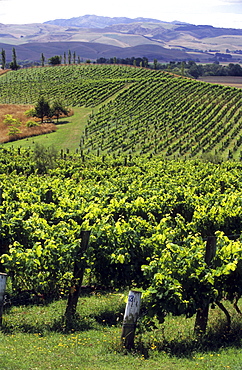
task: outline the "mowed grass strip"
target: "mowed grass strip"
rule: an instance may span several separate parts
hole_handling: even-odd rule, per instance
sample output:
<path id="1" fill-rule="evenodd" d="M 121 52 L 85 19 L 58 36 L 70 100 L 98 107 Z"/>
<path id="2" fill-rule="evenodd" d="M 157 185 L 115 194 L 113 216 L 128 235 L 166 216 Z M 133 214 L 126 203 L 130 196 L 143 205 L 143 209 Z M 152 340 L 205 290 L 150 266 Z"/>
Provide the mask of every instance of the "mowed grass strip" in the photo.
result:
<path id="1" fill-rule="evenodd" d="M 97 293 L 79 297 L 77 326 L 72 330 L 66 331 L 62 324 L 62 317 L 65 310 L 66 300 L 62 300 L 45 305 L 11 307 L 8 311 L 4 312 L 2 332 L 0 332 L 0 370 L 30 370 L 63 369 L 67 370 L 78 369 L 90 370 L 105 369 L 130 369 L 195 370 L 219 370 L 224 369 L 241 370 L 242 359 L 241 342 L 239 330 L 235 339 L 232 334 L 242 325 L 241 319 L 233 310 L 231 304 L 225 305 L 233 314 L 233 327 L 231 333 L 222 332 L 220 326 L 223 319 L 223 313 L 217 309 L 211 310 L 208 333 L 204 338 L 195 338 L 193 332 L 194 318 L 176 317 L 168 316 L 164 324 L 155 329 L 148 332 L 142 331 L 140 335 L 137 329 L 135 343 L 135 349 L 127 353 L 120 345 L 120 340 L 122 321 L 122 314 L 125 308 L 125 300 L 127 293 Z M 229 336 L 234 339 L 229 341 Z"/>

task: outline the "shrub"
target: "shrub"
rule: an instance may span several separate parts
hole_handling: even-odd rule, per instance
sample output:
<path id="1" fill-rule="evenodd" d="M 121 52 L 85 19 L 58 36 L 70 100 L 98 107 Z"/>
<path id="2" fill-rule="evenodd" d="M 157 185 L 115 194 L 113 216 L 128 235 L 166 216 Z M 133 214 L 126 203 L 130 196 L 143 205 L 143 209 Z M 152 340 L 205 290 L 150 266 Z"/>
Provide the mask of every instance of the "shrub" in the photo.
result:
<path id="1" fill-rule="evenodd" d="M 31 120 L 28 120 L 26 123 L 26 127 L 31 128 L 29 127 L 34 127 L 39 126 L 39 123 Z"/>

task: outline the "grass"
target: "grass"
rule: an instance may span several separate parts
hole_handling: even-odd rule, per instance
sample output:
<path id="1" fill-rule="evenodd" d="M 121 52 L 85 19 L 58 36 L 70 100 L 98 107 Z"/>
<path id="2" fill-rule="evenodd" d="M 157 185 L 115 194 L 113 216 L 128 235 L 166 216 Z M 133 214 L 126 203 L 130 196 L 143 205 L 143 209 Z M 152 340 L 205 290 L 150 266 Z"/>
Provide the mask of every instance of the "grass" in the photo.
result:
<path id="1" fill-rule="evenodd" d="M 65 310 L 66 300 L 62 300 L 44 305 L 10 307 L 4 314 L 2 330 L 0 334 L 0 366 L 1 370 L 63 369 L 67 370 L 78 369 L 90 370 L 103 369 L 131 369 L 194 370 L 218 370 L 225 369 L 242 370 L 241 336 L 242 319 L 234 313 L 232 330 L 228 334 L 224 329 L 223 314 L 216 309 L 211 311 L 208 332 L 203 338 L 196 338 L 193 334 L 194 318 L 188 319 L 167 316 L 165 323 L 152 331 L 137 333 L 134 350 L 128 354 L 120 345 L 120 341 L 122 317 L 125 307 L 125 298 L 128 294 L 116 293 L 97 293 L 80 297 L 78 305 L 78 316 L 73 330 L 68 330 L 63 326 L 62 319 Z"/>

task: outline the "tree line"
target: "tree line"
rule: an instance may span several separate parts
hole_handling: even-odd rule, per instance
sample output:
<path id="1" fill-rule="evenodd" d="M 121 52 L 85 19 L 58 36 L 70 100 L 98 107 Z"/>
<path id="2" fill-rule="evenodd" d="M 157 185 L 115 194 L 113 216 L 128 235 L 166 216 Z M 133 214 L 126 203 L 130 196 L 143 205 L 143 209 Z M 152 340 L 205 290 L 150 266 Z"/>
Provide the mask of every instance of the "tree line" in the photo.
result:
<path id="1" fill-rule="evenodd" d="M 242 67 L 238 64 L 229 63 L 228 65 L 222 65 L 217 62 L 206 64 L 197 64 L 194 60 L 186 61 L 171 61 L 168 63 L 161 63 L 155 58 L 150 64 L 147 57 L 133 57 L 121 58 L 114 57 L 108 58 L 101 57 L 92 62 L 94 63 L 101 64 L 111 64 L 130 65 L 147 68 L 152 68 L 152 69 L 169 71 L 178 74 L 195 78 L 202 76 L 242 76 Z M 75 64 L 79 64 L 83 62 L 83 60 L 74 50 L 73 54 L 70 50 L 62 55 L 56 55 L 48 58 L 48 64 L 53 66 L 63 64 L 67 65 Z M 6 62 L 6 53 L 3 48 L 1 52 L 1 69 L 9 68 L 15 71 L 21 67 L 17 62 L 16 50 L 13 47 L 12 52 L 12 61 L 9 63 Z M 41 67 L 46 65 L 46 59 L 43 53 L 41 53 L 40 62 Z M 86 60 L 85 63 L 91 63 L 91 60 Z"/>
<path id="2" fill-rule="evenodd" d="M 77 56 L 75 51 L 72 53 L 69 49 L 68 53 L 64 52 L 63 58 L 61 55 L 56 55 L 49 58 L 48 59 L 48 64 L 51 65 L 67 64 L 79 64 L 83 61 L 78 54 Z M 7 68 L 14 70 L 21 68 L 21 67 L 17 62 L 17 57 L 15 48 L 12 48 L 12 61 L 9 63 L 7 63 L 6 52 L 2 47 L 1 54 L 1 67 L 3 70 Z M 41 63 L 37 63 L 38 65 L 45 66 L 46 64 L 46 59 L 43 53 L 41 53 L 40 62 Z M 33 61 L 29 64 L 33 65 Z"/>
<path id="3" fill-rule="evenodd" d="M 131 65 L 143 67 L 147 68 L 149 67 L 149 63 L 148 58 L 144 57 L 140 58 L 142 57 L 120 58 L 114 57 L 110 58 L 106 58 L 102 57 L 96 60 L 96 63 L 101 64 L 116 64 Z"/>
<path id="4" fill-rule="evenodd" d="M 166 64 L 161 64 L 154 60 L 154 68 L 162 70 L 171 71 L 174 73 L 192 77 L 197 78 L 201 76 L 242 76 L 242 67 L 238 64 L 229 63 L 228 65 L 222 65 L 218 63 L 220 62 L 205 64 L 198 64 L 192 60 L 187 62 L 183 61 L 176 62 L 172 61 Z"/>

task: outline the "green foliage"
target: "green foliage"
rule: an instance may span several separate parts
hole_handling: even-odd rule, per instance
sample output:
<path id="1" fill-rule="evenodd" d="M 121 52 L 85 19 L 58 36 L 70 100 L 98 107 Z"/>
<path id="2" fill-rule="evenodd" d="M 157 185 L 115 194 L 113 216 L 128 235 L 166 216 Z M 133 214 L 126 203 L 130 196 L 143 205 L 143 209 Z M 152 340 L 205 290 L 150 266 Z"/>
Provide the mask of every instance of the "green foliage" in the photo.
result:
<path id="1" fill-rule="evenodd" d="M 63 101 L 59 100 L 55 100 L 52 104 L 51 108 L 52 112 L 52 115 L 56 117 L 58 123 L 59 118 L 62 114 L 64 115 L 68 115 L 69 111 L 68 107 L 67 109 Z"/>
<path id="2" fill-rule="evenodd" d="M 12 62 L 10 64 L 10 68 L 15 71 L 17 71 L 20 67 L 21 66 L 17 64 L 17 61 L 16 52 L 15 48 L 12 48 Z"/>
<path id="3" fill-rule="evenodd" d="M 4 49 L 2 49 L 1 54 L 1 67 L 4 71 L 6 64 L 6 53 Z"/>
<path id="4" fill-rule="evenodd" d="M 36 117 L 41 118 L 41 122 L 43 122 L 44 118 L 49 118 L 56 117 L 58 124 L 58 121 L 61 115 L 68 115 L 69 111 L 69 110 L 61 99 L 55 99 L 51 105 L 48 100 L 43 96 L 41 96 L 38 101 L 34 108 L 28 109 L 25 113 L 26 116 L 31 117 Z"/>
<path id="5" fill-rule="evenodd" d="M 29 109 L 23 113 L 28 117 L 34 117 L 35 113 L 35 108 L 31 108 Z"/>
<path id="6" fill-rule="evenodd" d="M 4 117 L 3 123 L 9 126 L 14 125 L 19 126 L 21 123 L 18 119 L 14 119 L 11 114 L 6 114 Z"/>
<path id="7" fill-rule="evenodd" d="M 235 242 L 230 240 L 221 233 L 217 233 L 217 251 L 216 256 L 209 266 L 205 263 L 204 256 L 205 252 L 204 243 L 196 237 L 191 237 L 181 245 L 167 242 L 155 249 L 155 254 L 150 260 L 149 264 L 143 267 L 144 272 L 151 283 L 144 296 L 149 312 L 152 316 L 157 315 L 162 322 L 167 312 L 171 312 L 174 315 L 180 315 L 184 314 L 188 317 L 193 316 L 199 308 L 203 308 L 209 303 L 219 302 L 223 298 L 229 298 L 233 301 L 236 295 L 241 295 L 241 291 L 240 287 L 242 277 L 241 270 L 242 245 L 240 241 Z"/>
<path id="8" fill-rule="evenodd" d="M 12 126 L 9 128 L 8 135 L 12 137 L 16 137 L 17 135 L 21 133 L 21 130 L 16 126 Z"/>
<path id="9" fill-rule="evenodd" d="M 28 120 L 26 123 L 26 127 L 34 127 L 39 126 L 39 123 L 31 120 Z"/>
<path id="10" fill-rule="evenodd" d="M 55 168 L 57 163 L 56 164 L 57 158 L 57 151 L 54 147 L 50 147 L 46 148 L 46 147 L 42 145 L 36 144 L 34 148 L 33 156 L 34 164 L 35 162 L 35 167 L 38 173 L 41 174 L 47 173 L 49 170 Z"/>
<path id="11" fill-rule="evenodd" d="M 49 63 L 50 64 L 54 66 L 55 65 L 60 65 L 61 63 L 61 56 L 55 55 L 57 56 L 54 56 L 48 59 Z"/>
<path id="12" fill-rule="evenodd" d="M 12 137 L 16 137 L 22 131 L 19 128 L 19 127 L 21 124 L 21 122 L 17 119 L 13 118 L 12 115 L 8 114 L 7 113 L 4 117 L 3 123 L 9 126 L 9 128 L 8 135 Z"/>
<path id="13" fill-rule="evenodd" d="M 41 123 L 43 123 L 44 117 L 49 117 L 51 112 L 51 109 L 49 103 L 44 96 L 40 96 L 40 97 L 35 107 L 35 108 L 33 116 L 36 117 L 41 118 Z"/>
<path id="14" fill-rule="evenodd" d="M 63 289 L 64 281 L 71 276 L 75 249 L 78 244 L 80 230 L 91 229 L 90 245 L 86 255 L 90 281 L 110 287 L 134 286 L 146 288 L 154 301 L 157 299 L 157 310 L 161 301 L 165 300 L 163 312 L 171 310 L 174 314 L 186 313 L 191 316 L 200 304 L 208 300 L 212 302 L 225 296 L 232 300 L 236 294 L 240 294 L 239 285 L 234 283 L 241 280 L 240 263 L 240 242 L 232 242 L 218 231 L 233 235 L 240 234 L 241 226 L 240 203 L 241 183 L 241 170 L 239 164 L 213 164 L 196 161 L 184 162 L 165 162 L 158 158 L 150 159 L 144 157 L 126 163 L 120 158 L 103 162 L 101 158 L 94 158 L 84 163 L 77 158 L 63 161 L 57 159 L 57 153 L 50 148 L 36 146 L 34 153 L 26 159 L 27 154 L 23 151 L 19 157 L 14 153 L 5 152 L 2 158 L 0 169 L 2 173 L 3 199 L 1 218 L 1 239 L 11 252 L 2 260 L 6 269 L 14 271 L 17 260 L 21 262 L 15 278 L 16 287 L 26 286 L 27 276 L 31 275 L 30 286 L 47 291 L 59 291 Z M 211 235 L 217 235 L 218 252 L 211 266 L 207 267 L 204 261 L 205 255 L 205 238 Z M 35 172 L 42 174 L 49 173 L 48 178 L 39 177 Z M 234 288 L 229 290 L 228 285 L 233 281 Z M 54 273 L 54 266 L 58 266 L 58 273 Z M 43 276 L 48 276 L 51 281 L 44 280 Z M 16 171 L 23 174 L 17 178 Z"/>

